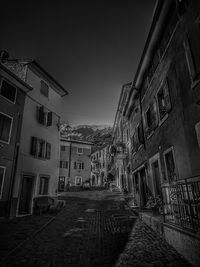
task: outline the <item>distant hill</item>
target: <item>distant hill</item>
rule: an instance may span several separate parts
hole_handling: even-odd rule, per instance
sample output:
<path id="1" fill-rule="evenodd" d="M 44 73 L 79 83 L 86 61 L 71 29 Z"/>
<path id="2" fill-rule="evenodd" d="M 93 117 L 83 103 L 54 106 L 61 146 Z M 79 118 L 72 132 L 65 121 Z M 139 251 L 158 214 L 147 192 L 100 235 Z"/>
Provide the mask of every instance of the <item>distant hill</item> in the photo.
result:
<path id="1" fill-rule="evenodd" d="M 94 143 L 93 150 L 95 150 L 104 146 L 110 143 L 112 138 L 112 126 L 108 125 L 80 125 L 72 127 L 64 123 L 61 127 L 61 135 L 71 139 L 87 141 Z"/>

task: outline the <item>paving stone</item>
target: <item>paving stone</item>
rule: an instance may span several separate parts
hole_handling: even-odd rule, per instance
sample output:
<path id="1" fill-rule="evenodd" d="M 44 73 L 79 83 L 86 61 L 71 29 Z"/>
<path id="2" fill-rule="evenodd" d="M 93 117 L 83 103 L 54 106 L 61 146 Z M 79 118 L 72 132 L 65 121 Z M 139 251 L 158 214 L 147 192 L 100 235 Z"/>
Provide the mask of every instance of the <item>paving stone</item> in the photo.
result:
<path id="1" fill-rule="evenodd" d="M 162 239 L 158 236 L 145 224 L 132 214 L 131 210 L 127 209 L 121 195 L 117 194 L 119 200 L 117 200 L 116 195 L 111 193 L 101 191 L 101 195 L 97 191 L 93 197 L 88 191 L 88 200 L 86 197 L 82 198 L 80 192 L 78 197 L 73 196 L 65 197 L 66 205 L 64 209 L 57 215 L 56 219 L 49 224 L 38 234 L 24 243 L 23 247 L 21 247 L 13 253 L 4 261 L 0 263 L 1 266 L 30 266 L 39 267 L 44 266 L 95 267 L 104 267 L 121 266 L 125 267 L 134 266 L 189 266 L 189 264 L 171 247 Z M 24 232 L 18 231 L 18 237 L 23 236 Z"/>

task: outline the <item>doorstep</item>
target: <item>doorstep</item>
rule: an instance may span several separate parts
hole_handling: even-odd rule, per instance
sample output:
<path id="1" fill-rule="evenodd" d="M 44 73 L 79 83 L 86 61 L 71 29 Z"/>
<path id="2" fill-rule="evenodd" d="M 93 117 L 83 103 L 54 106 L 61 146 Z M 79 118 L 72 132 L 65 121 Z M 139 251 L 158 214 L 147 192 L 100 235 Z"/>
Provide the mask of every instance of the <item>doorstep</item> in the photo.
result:
<path id="1" fill-rule="evenodd" d="M 140 211 L 139 214 L 140 219 L 142 220 L 155 231 L 160 235 L 162 236 L 163 234 L 163 215 L 158 214 L 156 215 L 152 213 L 154 212 L 148 211 Z"/>

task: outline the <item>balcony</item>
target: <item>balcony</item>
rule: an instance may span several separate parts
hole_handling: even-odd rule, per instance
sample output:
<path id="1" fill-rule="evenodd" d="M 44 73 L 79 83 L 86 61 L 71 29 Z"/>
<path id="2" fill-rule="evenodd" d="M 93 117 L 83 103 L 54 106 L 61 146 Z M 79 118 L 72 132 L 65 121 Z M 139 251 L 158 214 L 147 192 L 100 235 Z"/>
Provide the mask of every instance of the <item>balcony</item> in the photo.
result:
<path id="1" fill-rule="evenodd" d="M 200 177 L 194 177 L 174 182 L 173 183 L 162 188 L 165 193 L 167 197 L 164 204 L 164 220 L 166 223 L 173 224 L 180 227 L 199 233 L 200 229 Z"/>

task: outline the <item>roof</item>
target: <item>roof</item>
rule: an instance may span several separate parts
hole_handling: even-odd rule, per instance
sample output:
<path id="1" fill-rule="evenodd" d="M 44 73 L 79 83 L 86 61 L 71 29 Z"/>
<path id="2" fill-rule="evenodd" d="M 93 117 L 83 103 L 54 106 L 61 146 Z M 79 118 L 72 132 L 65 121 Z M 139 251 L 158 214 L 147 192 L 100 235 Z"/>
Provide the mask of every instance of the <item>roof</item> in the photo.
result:
<path id="1" fill-rule="evenodd" d="M 44 79 L 45 79 L 52 85 L 52 89 L 56 92 L 62 97 L 68 94 L 68 91 L 54 78 L 37 62 L 34 60 L 30 58 L 22 59 L 9 59 L 9 58 L 4 61 L 7 63 L 17 63 L 21 64 L 25 66 L 27 66 L 37 73 L 38 73 L 44 77 Z"/>
<path id="2" fill-rule="evenodd" d="M 130 107 L 132 103 L 130 101 L 134 91 L 136 91 L 140 90 L 145 73 L 148 67 L 152 57 L 154 50 L 155 47 L 163 31 L 164 26 L 165 28 L 165 23 L 167 16 L 168 11 L 173 1 L 174 0 L 163 1 L 165 0 L 157 0 L 154 10 L 153 15 L 152 22 L 150 28 L 144 47 L 135 75 L 133 80 L 132 87 L 130 92 L 128 101 L 126 105 L 125 110 L 127 110 L 129 106 Z"/>
<path id="3" fill-rule="evenodd" d="M 31 66 L 30 67 L 39 72 L 43 74 L 44 78 L 46 78 L 50 84 L 52 84 L 54 88 L 53 89 L 59 94 L 63 97 L 64 96 L 68 94 L 68 91 L 56 80 L 37 62 L 34 60 L 33 60 L 29 63 L 27 63 Z"/>
<path id="4" fill-rule="evenodd" d="M 19 88 L 26 92 L 33 90 L 33 88 L 21 79 L 15 74 L 2 64 L 0 62 L 0 69 L 4 70 L 2 71 L 5 72 L 10 76 L 13 78 L 13 82 L 15 83 L 16 82 L 22 86 L 22 87 Z M 17 84 L 15 85 L 19 87 Z"/>
<path id="5" fill-rule="evenodd" d="M 90 145 L 92 146 L 93 144 L 94 143 L 80 140 L 71 140 L 63 138 L 61 138 L 60 141 L 62 141 L 70 143 L 76 143 Z"/>

